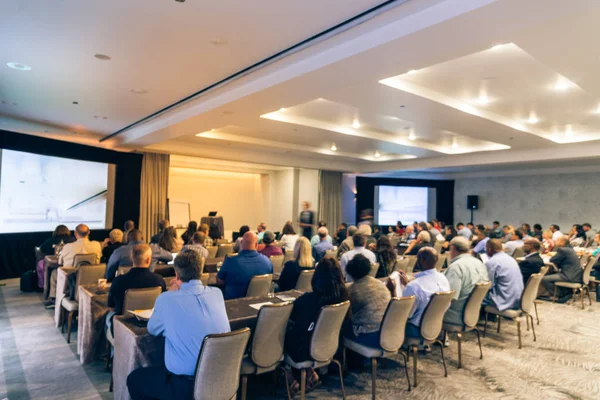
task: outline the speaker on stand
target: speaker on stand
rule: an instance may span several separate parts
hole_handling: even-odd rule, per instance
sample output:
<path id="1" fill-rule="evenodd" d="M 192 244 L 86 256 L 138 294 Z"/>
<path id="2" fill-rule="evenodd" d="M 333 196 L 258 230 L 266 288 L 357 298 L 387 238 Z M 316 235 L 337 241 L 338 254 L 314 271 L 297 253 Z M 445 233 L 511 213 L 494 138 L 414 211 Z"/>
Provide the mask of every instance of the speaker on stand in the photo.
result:
<path id="1" fill-rule="evenodd" d="M 467 207 L 471 212 L 471 218 L 470 222 L 474 224 L 473 215 L 473 211 L 478 209 L 478 196 L 476 195 L 468 195 L 467 198 Z"/>

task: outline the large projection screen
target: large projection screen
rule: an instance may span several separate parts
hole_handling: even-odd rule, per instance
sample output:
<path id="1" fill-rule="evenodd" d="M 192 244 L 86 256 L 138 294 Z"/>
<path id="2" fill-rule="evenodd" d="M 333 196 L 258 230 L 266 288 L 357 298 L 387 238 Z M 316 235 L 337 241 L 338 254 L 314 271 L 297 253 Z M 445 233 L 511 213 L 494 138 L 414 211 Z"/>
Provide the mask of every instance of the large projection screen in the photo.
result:
<path id="1" fill-rule="evenodd" d="M 73 230 L 79 223 L 85 223 L 92 229 L 109 229 L 112 225 L 115 167 L 111 164 L 84 161 L 2 149 L 0 153 L 0 233 L 34 232 L 39 231 L 53 231 L 57 225 L 63 224 Z"/>
<path id="2" fill-rule="evenodd" d="M 375 186 L 375 211 L 376 223 L 383 226 L 390 225 L 395 225 L 399 221 L 408 224 L 417 221 L 427 221 L 431 219 L 429 214 L 430 202 L 429 196 L 430 192 L 430 188 L 424 187 L 385 186 Z"/>

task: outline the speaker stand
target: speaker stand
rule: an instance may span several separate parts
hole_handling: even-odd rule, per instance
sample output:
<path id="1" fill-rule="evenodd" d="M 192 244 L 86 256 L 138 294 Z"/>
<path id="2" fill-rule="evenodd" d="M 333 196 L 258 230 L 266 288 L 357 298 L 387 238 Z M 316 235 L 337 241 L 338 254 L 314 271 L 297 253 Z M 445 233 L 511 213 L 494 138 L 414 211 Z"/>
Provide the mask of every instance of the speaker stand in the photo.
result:
<path id="1" fill-rule="evenodd" d="M 473 212 L 474 210 L 475 209 L 471 208 L 471 217 L 470 221 L 473 225 L 474 223 L 473 216 Z"/>

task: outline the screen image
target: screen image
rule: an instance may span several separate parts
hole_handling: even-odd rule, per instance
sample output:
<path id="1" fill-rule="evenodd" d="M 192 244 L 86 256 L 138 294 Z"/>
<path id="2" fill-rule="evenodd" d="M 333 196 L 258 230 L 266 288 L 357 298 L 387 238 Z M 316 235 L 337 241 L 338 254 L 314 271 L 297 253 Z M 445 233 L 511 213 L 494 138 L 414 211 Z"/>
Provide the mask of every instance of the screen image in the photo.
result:
<path id="1" fill-rule="evenodd" d="M 107 229 L 112 223 L 112 212 L 114 193 L 114 165 L 55 157 L 15 151 L 0 149 L 0 233 L 47 231 L 53 231 L 57 225 L 64 224 L 71 230 L 81 223 L 85 223 L 92 229 Z"/>
<path id="2" fill-rule="evenodd" d="M 416 221 L 428 221 L 428 198 L 429 188 L 425 187 L 380 186 L 375 188 L 376 218 L 379 225 L 395 225 L 399 220 L 406 224 Z"/>

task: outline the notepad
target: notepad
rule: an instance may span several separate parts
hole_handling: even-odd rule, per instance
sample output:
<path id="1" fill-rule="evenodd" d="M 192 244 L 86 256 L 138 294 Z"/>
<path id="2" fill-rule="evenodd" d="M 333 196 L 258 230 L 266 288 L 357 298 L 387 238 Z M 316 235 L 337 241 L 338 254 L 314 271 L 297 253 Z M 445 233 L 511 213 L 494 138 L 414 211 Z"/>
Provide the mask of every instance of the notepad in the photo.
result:
<path id="1" fill-rule="evenodd" d="M 296 298 L 292 296 L 284 295 L 277 295 L 279 296 L 275 296 L 282 301 L 286 302 L 288 301 L 292 302 L 296 300 Z"/>
<path id="2" fill-rule="evenodd" d="M 251 304 L 250 307 L 257 310 L 260 310 L 261 307 L 265 305 L 272 304 L 274 304 L 271 302 L 265 302 L 261 303 Z"/>

